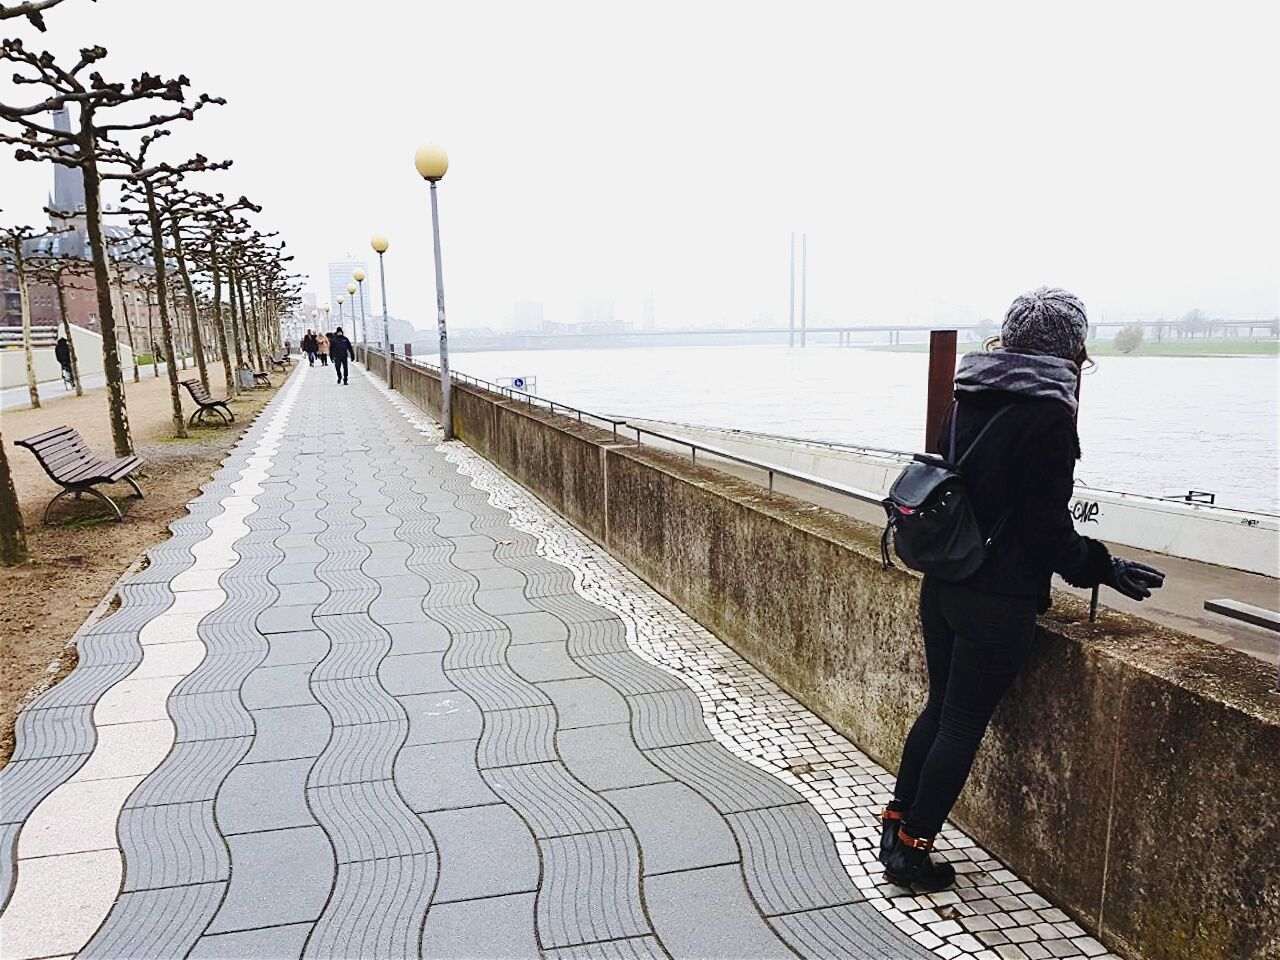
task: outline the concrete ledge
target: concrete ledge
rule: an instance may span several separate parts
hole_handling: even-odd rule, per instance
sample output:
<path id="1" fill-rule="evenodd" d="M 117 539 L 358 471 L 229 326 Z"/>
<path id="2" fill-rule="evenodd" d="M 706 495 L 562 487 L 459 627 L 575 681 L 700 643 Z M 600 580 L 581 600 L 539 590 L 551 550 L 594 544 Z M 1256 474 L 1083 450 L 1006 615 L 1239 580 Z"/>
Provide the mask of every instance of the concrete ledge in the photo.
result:
<path id="1" fill-rule="evenodd" d="M 1267 667 L 1253 658 L 1116 613 L 1090 626 L 1083 606 L 1060 594 L 1038 636 L 1032 661 L 998 712 L 954 817 L 973 836 L 1073 912 L 1113 950 L 1154 960 L 1240 960 L 1280 957 L 1280 703 Z M 880 569 L 876 530 L 841 516 L 649 448 L 620 444 L 607 432 L 478 389 L 456 386 L 453 424 L 459 437 L 584 531 L 881 763 L 895 770 L 903 739 L 925 697 L 926 683 L 915 609 L 919 579 L 909 571 Z M 395 361 L 391 382 L 424 410 L 439 415 L 439 382 L 428 371 Z"/>

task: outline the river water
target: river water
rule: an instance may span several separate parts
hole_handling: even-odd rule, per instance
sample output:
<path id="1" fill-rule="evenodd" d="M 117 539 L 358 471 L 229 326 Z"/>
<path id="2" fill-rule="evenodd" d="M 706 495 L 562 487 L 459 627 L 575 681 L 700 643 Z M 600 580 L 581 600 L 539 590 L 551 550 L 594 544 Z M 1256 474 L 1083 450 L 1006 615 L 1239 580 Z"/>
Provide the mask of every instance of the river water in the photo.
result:
<path id="1" fill-rule="evenodd" d="M 597 413 L 644 417 L 905 450 L 922 448 L 927 355 L 824 346 L 792 350 L 776 346 L 734 345 L 459 353 L 451 357 L 455 370 L 491 380 L 519 376 L 535 378 L 538 395 Z M 1160 496 L 1181 496 L 1191 489 L 1215 493 L 1218 505 L 1280 513 L 1279 362 L 1273 358 L 1104 357 L 1083 378 L 1080 420 L 1083 459 L 1077 466 L 1077 480 L 1102 488 Z"/>

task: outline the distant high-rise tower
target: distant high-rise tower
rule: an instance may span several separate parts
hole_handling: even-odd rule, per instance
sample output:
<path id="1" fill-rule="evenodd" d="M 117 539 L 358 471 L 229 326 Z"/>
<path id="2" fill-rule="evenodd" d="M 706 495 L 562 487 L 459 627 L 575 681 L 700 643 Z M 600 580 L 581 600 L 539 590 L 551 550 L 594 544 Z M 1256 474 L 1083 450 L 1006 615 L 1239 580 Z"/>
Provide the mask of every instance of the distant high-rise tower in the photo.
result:
<path id="1" fill-rule="evenodd" d="M 647 330 L 654 330 L 656 326 L 654 298 L 650 296 L 643 301 L 642 329 Z"/>
<path id="2" fill-rule="evenodd" d="M 76 224 L 73 217 L 82 217 L 85 209 L 85 195 L 81 171 L 77 168 L 54 163 L 54 188 L 48 204 L 50 210 L 66 216 L 59 217 L 51 213 L 51 220 L 56 221 L 52 224 L 55 229 Z M 53 113 L 53 128 L 64 133 L 71 133 L 70 119 L 67 108 L 63 108 Z"/>
<path id="3" fill-rule="evenodd" d="M 611 325 L 614 320 L 614 302 L 612 298 L 595 298 L 581 301 L 579 305 L 579 324 L 590 326 Z"/>
<path id="4" fill-rule="evenodd" d="M 366 261 L 353 259 L 349 253 L 345 259 L 330 262 L 328 266 L 331 327 L 336 326 L 339 306 L 338 296 L 345 298 L 342 309 L 347 334 L 351 334 L 354 330 L 353 316 L 358 317 L 359 307 L 353 315 L 351 311 L 353 297 L 347 293 L 347 286 L 353 282 L 353 272 L 358 268 L 364 270 L 366 277 L 370 276 Z M 365 283 L 365 301 L 364 306 L 366 318 L 374 314 L 368 278 Z M 360 294 L 358 289 L 354 297 L 358 301 Z"/>
<path id="5" fill-rule="evenodd" d="M 513 320 L 513 330 L 540 330 L 543 324 L 544 314 L 543 303 L 534 301 L 516 302 L 514 307 Z"/>

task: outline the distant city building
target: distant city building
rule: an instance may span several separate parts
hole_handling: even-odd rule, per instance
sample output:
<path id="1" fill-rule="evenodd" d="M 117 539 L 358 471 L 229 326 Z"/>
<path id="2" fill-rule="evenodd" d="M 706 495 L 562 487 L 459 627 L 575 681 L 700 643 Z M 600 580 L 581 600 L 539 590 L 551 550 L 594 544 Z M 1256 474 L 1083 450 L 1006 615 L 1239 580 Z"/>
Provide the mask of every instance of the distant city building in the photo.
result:
<path id="1" fill-rule="evenodd" d="M 646 297 L 643 303 L 642 330 L 654 330 L 656 327 L 654 297 Z"/>
<path id="2" fill-rule="evenodd" d="M 614 302 L 612 298 L 594 298 L 581 301 L 578 312 L 578 321 L 581 326 L 605 326 L 612 325 L 615 319 Z"/>
<path id="3" fill-rule="evenodd" d="M 343 297 L 342 312 L 346 330 L 349 334 L 353 328 L 352 318 L 359 316 L 359 306 L 352 314 L 353 298 L 347 291 L 347 285 L 354 283 L 353 274 L 357 268 L 362 269 L 366 275 L 364 297 L 364 309 L 367 316 L 374 312 L 369 285 L 369 269 L 365 261 L 355 259 L 349 255 L 344 259 L 328 263 L 330 318 L 330 327 L 338 325 L 339 296 Z M 360 290 L 353 296 L 358 304 Z"/>
<path id="4" fill-rule="evenodd" d="M 81 171 L 58 164 L 53 169 L 53 191 L 46 201 L 50 212 L 50 232 L 27 240 L 22 249 L 29 268 L 38 267 L 41 257 L 80 261 L 79 266 L 63 269 L 63 298 L 69 322 L 96 332 L 100 331 L 99 312 L 84 211 L 85 201 Z M 137 238 L 132 228 L 104 223 L 103 229 L 110 259 L 124 268 L 120 279 L 113 273 L 111 285 L 120 339 L 128 344 L 131 332 L 126 327 L 126 310 L 128 323 L 144 339 L 148 296 L 138 281 L 153 273 L 145 241 Z M 62 321 L 56 286 L 29 274 L 27 284 L 32 325 L 53 327 Z M 16 272 L 5 258 L 0 258 L 0 323 L 7 326 L 21 326 L 21 314 Z M 66 108 L 53 113 L 53 128 L 64 133 L 72 130 Z"/>
<path id="5" fill-rule="evenodd" d="M 539 330 L 543 328 L 544 314 L 544 308 L 542 302 L 527 301 L 525 302 L 517 302 L 514 307 L 513 322 L 513 329 L 521 331 Z"/>

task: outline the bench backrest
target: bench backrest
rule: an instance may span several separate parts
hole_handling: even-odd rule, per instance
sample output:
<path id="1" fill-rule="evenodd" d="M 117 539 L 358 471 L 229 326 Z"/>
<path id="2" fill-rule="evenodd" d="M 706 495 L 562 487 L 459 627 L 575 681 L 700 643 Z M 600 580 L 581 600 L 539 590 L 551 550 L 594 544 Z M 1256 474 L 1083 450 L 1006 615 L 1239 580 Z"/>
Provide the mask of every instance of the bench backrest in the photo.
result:
<path id="1" fill-rule="evenodd" d="M 194 401 L 198 404 L 206 404 L 212 401 L 212 397 L 199 380 L 183 380 L 181 382 L 187 389 Z"/>
<path id="2" fill-rule="evenodd" d="M 16 441 L 16 445 L 25 447 L 31 451 L 52 479 L 58 481 L 72 474 L 85 463 L 94 459 L 83 439 L 73 427 L 63 426 L 28 438 Z"/>

